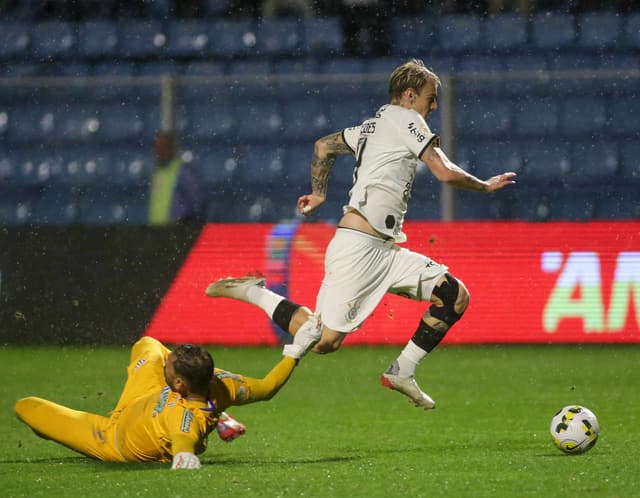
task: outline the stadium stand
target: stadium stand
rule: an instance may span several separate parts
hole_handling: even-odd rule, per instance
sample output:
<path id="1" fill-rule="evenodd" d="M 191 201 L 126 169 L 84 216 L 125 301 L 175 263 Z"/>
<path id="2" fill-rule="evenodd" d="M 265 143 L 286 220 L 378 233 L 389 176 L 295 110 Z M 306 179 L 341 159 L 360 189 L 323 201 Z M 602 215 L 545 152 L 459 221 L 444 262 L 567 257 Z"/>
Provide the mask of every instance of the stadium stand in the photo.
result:
<path id="1" fill-rule="evenodd" d="M 146 223 L 146 191 L 151 173 L 150 140 L 161 127 L 161 74 L 181 77 L 174 82 L 175 125 L 181 137 L 181 146 L 202 172 L 209 194 L 208 219 L 219 221 L 274 221 L 294 215 L 295 196 L 309 188 L 308 170 L 314 139 L 337 129 L 357 124 L 387 100 L 384 78 L 402 57 L 419 56 L 447 81 L 441 93 L 452 92 L 455 158 L 462 167 L 483 178 L 502 168 L 519 172 L 517 191 L 487 200 L 459 192 L 456 215 L 463 219 L 583 220 L 638 217 L 633 193 L 640 180 L 640 79 L 640 13 L 609 10 L 578 12 L 569 9 L 501 14 L 402 12 L 389 18 L 390 54 L 379 57 L 346 56 L 342 19 L 336 16 L 255 18 L 228 15 L 232 4 L 227 0 L 203 0 L 200 18 L 175 18 L 168 0 L 145 6 L 145 16 L 39 19 L 22 10 L 13 18 L 0 18 L 0 224 Z M 410 217 L 437 220 L 441 214 L 439 187 L 423 169 L 417 177 Z M 331 193 L 325 218 L 337 217 L 351 181 L 352 161 L 345 158 L 333 172 Z M 443 108 L 429 122 L 440 133 Z"/>

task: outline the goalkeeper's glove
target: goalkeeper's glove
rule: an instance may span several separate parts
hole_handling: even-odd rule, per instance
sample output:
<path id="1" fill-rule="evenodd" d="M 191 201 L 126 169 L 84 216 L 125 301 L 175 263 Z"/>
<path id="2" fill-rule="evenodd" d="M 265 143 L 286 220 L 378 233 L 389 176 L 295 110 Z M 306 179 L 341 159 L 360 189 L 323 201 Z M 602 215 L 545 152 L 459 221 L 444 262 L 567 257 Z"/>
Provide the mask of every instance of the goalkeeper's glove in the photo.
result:
<path id="1" fill-rule="evenodd" d="M 194 454 L 189 452 L 179 452 L 174 456 L 171 469 L 197 469 L 201 467 L 200 459 Z"/>
<path id="2" fill-rule="evenodd" d="M 300 327 L 294 336 L 293 343 L 285 345 L 283 349 L 283 355 L 291 357 L 297 360 L 306 354 L 320 339 L 322 331 L 322 327 L 318 325 L 318 321 L 315 315 L 310 315 L 306 322 Z"/>
<path id="3" fill-rule="evenodd" d="M 226 442 L 230 442 L 245 434 L 246 430 L 246 427 L 225 412 L 221 412 L 217 425 L 217 432 L 220 438 L 221 439 Z"/>

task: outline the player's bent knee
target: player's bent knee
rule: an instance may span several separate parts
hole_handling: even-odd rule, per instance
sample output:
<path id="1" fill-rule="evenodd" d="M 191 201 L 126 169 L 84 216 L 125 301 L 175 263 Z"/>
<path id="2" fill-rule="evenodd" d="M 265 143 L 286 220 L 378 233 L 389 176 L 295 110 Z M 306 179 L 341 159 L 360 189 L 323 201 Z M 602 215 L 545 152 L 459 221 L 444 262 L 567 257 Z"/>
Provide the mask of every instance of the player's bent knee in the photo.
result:
<path id="1" fill-rule="evenodd" d="M 469 299 L 469 293 L 463 283 L 455 278 L 450 273 L 446 273 L 442 282 L 434 288 L 433 295 L 440 300 L 441 304 L 433 305 L 429 308 L 429 314 L 433 317 L 441 321 L 450 326 L 456 323 L 463 315 L 468 305 Z"/>

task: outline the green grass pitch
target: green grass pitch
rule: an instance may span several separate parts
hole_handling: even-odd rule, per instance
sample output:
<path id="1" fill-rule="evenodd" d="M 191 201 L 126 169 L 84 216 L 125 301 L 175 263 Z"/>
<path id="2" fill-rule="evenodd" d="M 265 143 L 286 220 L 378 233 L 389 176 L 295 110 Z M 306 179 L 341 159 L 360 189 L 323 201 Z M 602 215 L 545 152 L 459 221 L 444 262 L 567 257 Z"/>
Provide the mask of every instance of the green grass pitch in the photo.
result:
<path id="1" fill-rule="evenodd" d="M 403 396 L 380 387 L 379 376 L 401 348 L 346 348 L 330 356 L 307 355 L 283 390 L 270 402 L 235 408 L 229 411 L 248 426 L 247 434 L 233 443 L 224 443 L 212 434 L 208 450 L 202 457 L 204 468 L 196 471 L 172 471 L 164 464 L 112 464 L 93 461 L 35 435 L 15 418 L 12 407 L 15 399 L 34 394 L 75 408 L 106 414 L 115 404 L 124 381 L 129 348 L 11 347 L 0 348 L 0 377 L 2 385 L 0 420 L 0 494 L 5 497 L 299 497 L 567 497 L 571 496 L 610 497 L 640 496 L 640 349 L 636 346 L 444 346 L 435 350 L 420 366 L 416 377 L 437 402 L 437 408 L 426 413 L 412 406 Z M 567 457 L 554 447 L 547 430 L 552 416 L 561 406 L 580 403 L 595 411 L 601 426 L 600 440 L 589 453 Z M 262 377 L 279 358 L 279 348 L 210 348 L 218 366 L 255 377 Z"/>

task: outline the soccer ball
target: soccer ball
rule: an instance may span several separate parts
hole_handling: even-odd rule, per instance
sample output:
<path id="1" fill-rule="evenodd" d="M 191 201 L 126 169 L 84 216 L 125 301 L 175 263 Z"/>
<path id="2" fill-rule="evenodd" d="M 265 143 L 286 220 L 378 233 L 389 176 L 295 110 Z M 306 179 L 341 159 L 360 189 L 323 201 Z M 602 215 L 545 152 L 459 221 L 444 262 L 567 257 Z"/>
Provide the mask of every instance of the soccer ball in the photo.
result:
<path id="1" fill-rule="evenodd" d="M 580 454 L 585 452 L 592 448 L 597 441 L 600 430 L 596 416 L 588 409 L 582 406 L 576 405 L 570 405 L 564 407 L 554 415 L 551 421 L 550 428 L 550 432 L 555 445 L 563 452 L 569 454 Z"/>

